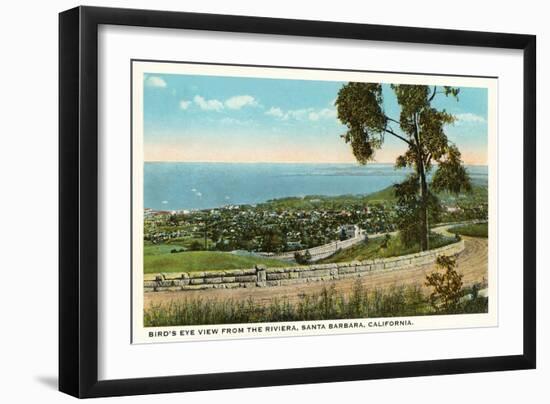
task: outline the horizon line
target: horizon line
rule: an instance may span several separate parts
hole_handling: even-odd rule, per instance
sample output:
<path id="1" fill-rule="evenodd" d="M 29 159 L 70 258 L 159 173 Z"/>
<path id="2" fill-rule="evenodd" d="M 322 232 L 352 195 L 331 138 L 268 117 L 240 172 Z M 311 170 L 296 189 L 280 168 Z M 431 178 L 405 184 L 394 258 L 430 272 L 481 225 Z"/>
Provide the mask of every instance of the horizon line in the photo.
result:
<path id="1" fill-rule="evenodd" d="M 225 161 L 191 160 L 145 160 L 144 158 L 143 163 L 199 163 L 206 164 L 204 163 L 213 164 L 335 164 L 352 164 L 360 166 L 362 165 L 354 161 Z M 365 164 L 365 166 L 377 164 L 395 165 L 395 162 L 375 161 Z M 464 162 L 463 164 L 467 166 L 488 166 L 488 163 L 472 163 Z M 437 163 L 433 164 L 437 166 Z"/>

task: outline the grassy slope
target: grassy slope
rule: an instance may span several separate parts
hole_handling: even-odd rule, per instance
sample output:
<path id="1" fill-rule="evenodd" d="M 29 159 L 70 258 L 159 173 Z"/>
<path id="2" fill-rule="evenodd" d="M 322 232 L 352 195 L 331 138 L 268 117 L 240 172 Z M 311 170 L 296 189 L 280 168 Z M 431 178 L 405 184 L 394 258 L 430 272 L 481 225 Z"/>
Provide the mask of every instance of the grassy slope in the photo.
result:
<path id="1" fill-rule="evenodd" d="M 298 302 L 292 302 L 286 297 L 275 297 L 261 302 L 252 300 L 216 300 L 192 298 L 147 306 L 144 311 L 144 327 L 248 323 L 303 321 L 389 317 L 407 317 L 412 316 L 446 314 L 445 312 L 437 312 L 430 303 L 429 296 L 423 293 L 419 285 L 399 286 L 382 289 L 371 289 L 357 280 L 349 294 L 337 290 L 334 285 L 325 288 L 319 293 L 304 294 Z M 462 299 L 454 310 L 448 314 L 488 313 L 488 298 L 478 295 L 472 299 Z M 471 295 L 473 291 L 471 288 L 463 288 L 464 295 Z"/>
<path id="2" fill-rule="evenodd" d="M 385 188 L 377 192 L 372 193 L 366 196 L 364 200 L 373 202 L 376 201 L 396 201 L 393 185 Z M 471 193 L 461 193 L 459 197 L 464 198 L 483 200 L 486 200 L 488 197 L 488 190 L 486 186 L 473 184 Z M 441 192 L 436 195 L 443 201 L 454 200 L 458 197 L 457 196 L 448 192 Z"/>
<path id="3" fill-rule="evenodd" d="M 359 244 L 345 250 L 341 250 L 332 256 L 320 261 L 320 263 L 332 263 L 347 262 L 356 260 L 358 261 L 370 259 L 391 257 L 415 253 L 420 251 L 419 245 L 414 245 L 410 247 L 405 247 L 401 242 L 399 238 L 394 236 L 390 239 L 386 248 L 381 247 L 384 237 L 371 238 L 366 244 Z M 430 248 L 438 248 L 456 241 L 452 238 L 447 238 L 433 233 L 430 237 Z"/>
<path id="4" fill-rule="evenodd" d="M 208 270 L 219 270 L 234 269 L 253 268 L 255 264 L 273 267 L 289 267 L 297 264 L 267 258 L 244 256 L 239 256 L 234 254 L 214 251 L 192 251 L 180 253 L 161 253 L 144 255 L 144 273 L 177 272 L 188 272 Z M 167 247 L 173 248 L 170 246 L 162 246 L 162 248 Z"/>
<path id="5" fill-rule="evenodd" d="M 396 199 L 394 191 L 394 187 L 395 186 L 391 185 L 379 191 L 369 194 L 365 197 L 365 201 L 371 202 L 380 201 L 380 202 L 387 201 L 395 201 Z"/>
<path id="6" fill-rule="evenodd" d="M 448 230 L 449 232 L 462 235 L 474 237 L 488 238 L 488 223 L 481 223 L 479 224 L 473 224 L 453 227 Z"/>

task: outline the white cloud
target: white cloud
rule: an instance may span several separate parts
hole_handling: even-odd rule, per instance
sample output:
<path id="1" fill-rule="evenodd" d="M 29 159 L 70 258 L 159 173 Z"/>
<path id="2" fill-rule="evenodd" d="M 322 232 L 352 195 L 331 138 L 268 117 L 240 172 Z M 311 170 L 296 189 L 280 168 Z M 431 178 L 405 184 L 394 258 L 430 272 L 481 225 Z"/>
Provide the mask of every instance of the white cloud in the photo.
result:
<path id="1" fill-rule="evenodd" d="M 301 120 L 306 118 L 311 111 L 312 113 L 313 109 L 311 108 L 306 108 L 308 109 L 303 109 L 291 110 L 287 111 L 283 119 L 288 120 L 286 119 L 290 119 Z"/>
<path id="2" fill-rule="evenodd" d="M 308 115 L 309 120 L 314 121 L 318 121 L 320 117 L 320 115 L 318 113 L 314 112 L 310 112 Z"/>
<path id="3" fill-rule="evenodd" d="M 187 110 L 189 107 L 191 103 L 191 101 L 185 100 L 181 100 L 179 104 L 179 105 L 182 110 Z"/>
<path id="4" fill-rule="evenodd" d="M 456 114 L 455 116 L 457 119 L 457 123 L 463 122 L 478 123 L 485 123 L 486 119 L 482 116 L 471 113 L 462 113 L 460 114 Z"/>
<path id="5" fill-rule="evenodd" d="M 336 118 L 336 109 L 325 108 L 318 111 L 313 111 L 308 114 L 308 118 L 312 121 L 317 121 L 321 119 L 325 119 Z"/>
<path id="6" fill-rule="evenodd" d="M 283 118 L 284 117 L 284 113 L 283 112 L 280 108 L 276 107 L 272 107 L 267 111 L 264 113 L 267 115 L 274 116 L 279 118 Z"/>
<path id="7" fill-rule="evenodd" d="M 204 110 L 208 110 L 219 111 L 224 109 L 224 107 L 223 103 L 218 100 L 215 99 L 207 100 L 203 97 L 198 95 L 196 95 L 193 100 L 200 108 Z"/>
<path id="8" fill-rule="evenodd" d="M 238 110 L 246 106 L 257 106 L 259 105 L 256 99 L 249 95 L 239 95 L 228 98 L 225 102 L 215 99 L 206 100 L 204 97 L 196 94 L 192 101 L 197 105 L 203 110 L 210 111 L 220 111 L 225 109 Z M 182 109 L 186 109 L 189 107 L 190 101 L 181 100 L 180 106 Z"/>
<path id="9" fill-rule="evenodd" d="M 284 120 L 294 119 L 295 120 L 304 120 L 308 119 L 311 121 L 318 121 L 323 119 L 327 119 L 336 118 L 336 110 L 333 108 L 323 108 L 318 110 L 313 108 L 308 108 L 284 111 L 278 107 L 271 107 L 265 114 Z"/>
<path id="10" fill-rule="evenodd" d="M 302 119 L 307 116 L 308 112 L 312 111 L 312 108 L 306 109 L 301 109 L 284 111 L 278 107 L 272 107 L 264 114 L 269 115 L 283 120 L 294 119 L 298 120 Z"/>
<path id="11" fill-rule="evenodd" d="M 225 101 L 225 106 L 230 109 L 240 109 L 245 106 L 254 106 L 258 105 L 258 103 L 255 99 L 255 98 L 249 95 L 238 95 L 230 98 Z"/>
<path id="12" fill-rule="evenodd" d="M 151 87 L 163 88 L 167 87 L 167 82 L 166 84 L 165 80 L 160 77 L 156 76 L 148 76 L 145 81 L 146 86 Z"/>

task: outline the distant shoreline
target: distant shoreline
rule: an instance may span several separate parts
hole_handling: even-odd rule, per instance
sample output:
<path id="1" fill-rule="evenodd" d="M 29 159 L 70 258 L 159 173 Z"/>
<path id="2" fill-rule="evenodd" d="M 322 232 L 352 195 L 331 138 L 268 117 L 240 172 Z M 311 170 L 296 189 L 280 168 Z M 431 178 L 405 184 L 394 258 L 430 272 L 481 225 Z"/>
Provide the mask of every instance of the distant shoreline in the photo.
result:
<path id="1" fill-rule="evenodd" d="M 145 207 L 144 210 L 155 212 L 173 212 L 180 213 L 185 211 L 190 212 L 197 212 L 221 209 L 226 209 L 230 207 L 235 207 L 239 208 L 245 206 L 256 207 L 260 205 L 276 204 L 282 201 L 298 200 L 307 201 L 314 203 L 318 198 L 319 202 L 347 198 L 360 200 L 361 199 L 367 199 L 368 202 L 384 200 L 389 200 L 386 196 L 382 196 L 378 199 L 372 197 L 377 194 L 382 195 L 390 189 L 393 185 L 387 187 L 380 190 L 368 193 L 329 195 L 322 195 L 314 194 L 299 196 L 288 196 L 272 199 L 268 199 L 258 203 L 230 203 L 223 205 L 215 206 L 211 207 L 197 208 L 162 209 L 160 209 Z M 475 184 L 474 187 L 484 188 L 488 188 L 487 185 L 479 184 Z"/>

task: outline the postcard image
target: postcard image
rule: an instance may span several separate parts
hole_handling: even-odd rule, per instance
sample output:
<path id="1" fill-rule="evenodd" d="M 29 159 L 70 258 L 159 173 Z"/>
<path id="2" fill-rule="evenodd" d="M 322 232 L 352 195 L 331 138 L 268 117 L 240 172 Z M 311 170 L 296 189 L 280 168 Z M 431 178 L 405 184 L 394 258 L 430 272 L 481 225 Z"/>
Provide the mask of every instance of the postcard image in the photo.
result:
<path id="1" fill-rule="evenodd" d="M 391 332 L 497 326 L 497 310 L 496 214 L 497 160 L 496 150 L 497 78 L 421 74 L 248 66 L 133 60 L 132 67 L 132 343 L 152 343 L 239 338 L 292 337 L 349 333 Z"/>

